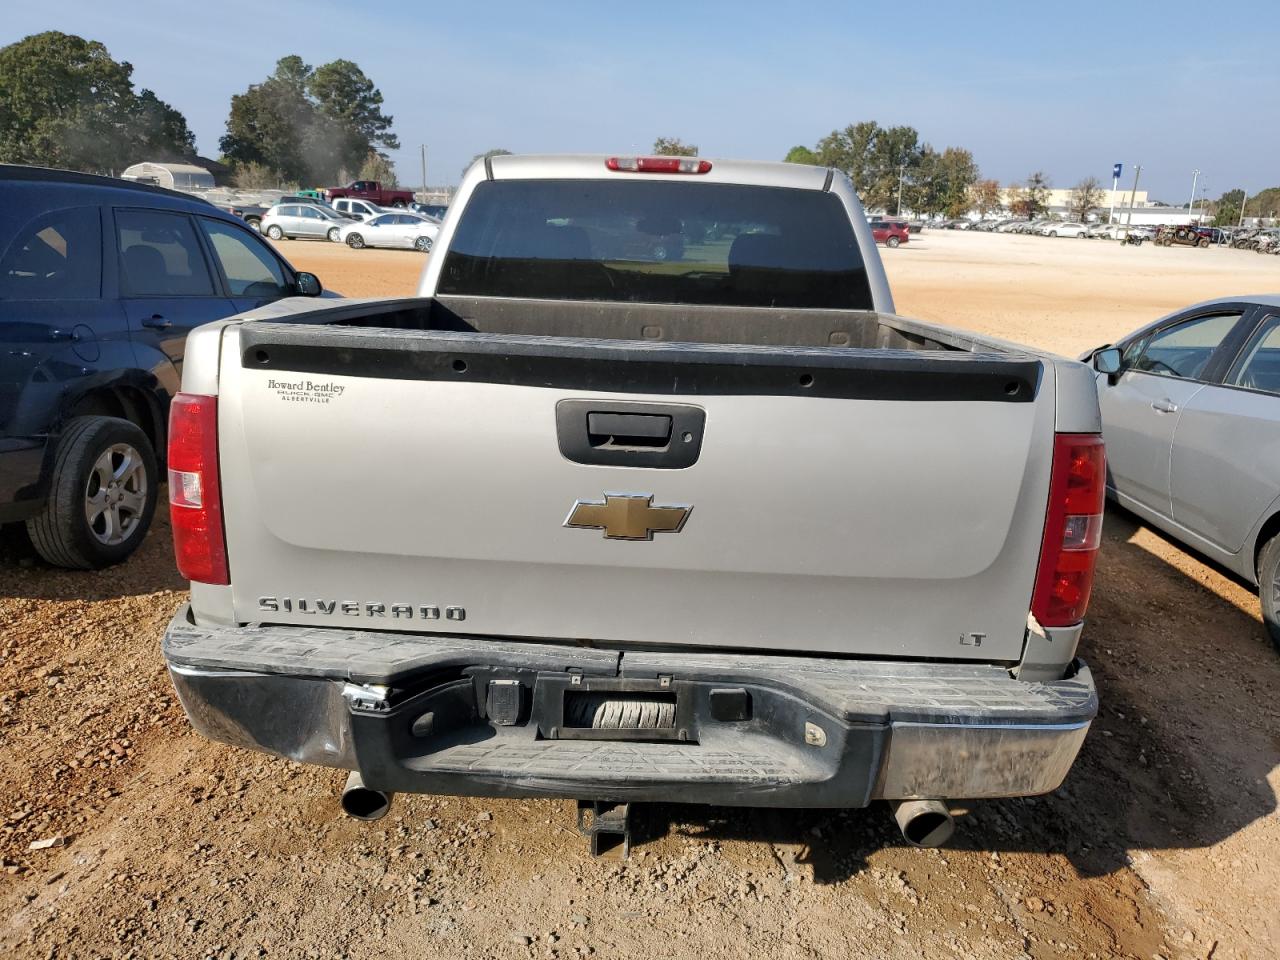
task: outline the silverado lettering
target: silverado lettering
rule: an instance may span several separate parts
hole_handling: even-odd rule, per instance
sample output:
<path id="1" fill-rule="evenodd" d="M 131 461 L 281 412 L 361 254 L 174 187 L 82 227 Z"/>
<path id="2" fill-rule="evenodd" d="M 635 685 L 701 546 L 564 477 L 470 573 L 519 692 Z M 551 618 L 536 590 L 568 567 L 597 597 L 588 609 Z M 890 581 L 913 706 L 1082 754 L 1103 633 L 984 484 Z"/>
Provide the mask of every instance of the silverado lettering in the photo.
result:
<path id="1" fill-rule="evenodd" d="M 388 617 L 395 619 L 439 620 L 443 616 L 446 620 L 461 621 L 466 620 L 466 609 L 459 606 L 442 606 L 426 604 L 367 602 L 264 596 L 258 598 L 258 610 L 264 612 L 332 615 L 336 612 L 347 616 Z"/>

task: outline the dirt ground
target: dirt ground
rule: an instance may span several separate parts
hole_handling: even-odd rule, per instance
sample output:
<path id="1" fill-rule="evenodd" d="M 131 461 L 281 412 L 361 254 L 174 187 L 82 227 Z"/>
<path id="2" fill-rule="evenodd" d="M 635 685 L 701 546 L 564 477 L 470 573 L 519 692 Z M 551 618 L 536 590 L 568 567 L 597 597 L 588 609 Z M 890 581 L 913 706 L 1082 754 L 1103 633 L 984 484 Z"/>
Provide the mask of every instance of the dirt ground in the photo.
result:
<path id="1" fill-rule="evenodd" d="M 574 830 L 570 803 L 398 797 L 389 817 L 370 825 L 343 818 L 336 804 L 343 775 L 222 747 L 190 733 L 163 668 L 158 643 L 165 623 L 184 597 L 162 518 L 130 564 L 96 574 L 45 569 L 11 533 L 0 538 L 0 953 L 17 957 L 597 957 L 1140 958 L 1256 958 L 1280 955 L 1280 659 L 1265 637 L 1251 590 L 1119 512 L 1108 513 L 1097 586 L 1082 649 L 1099 682 L 1102 710 L 1064 787 L 1043 798 L 964 804 L 951 847 L 932 851 L 905 847 L 881 804 L 864 811 L 769 812 L 654 805 L 642 813 L 643 838 L 629 862 L 593 861 Z M 1280 289 L 1280 259 L 1222 250 L 1124 249 L 1099 241 L 930 233 L 884 255 L 901 312 L 1076 354 L 1183 304 L 1212 296 Z M 412 294 L 421 255 L 296 242 L 280 244 L 292 261 L 347 295 Z"/>

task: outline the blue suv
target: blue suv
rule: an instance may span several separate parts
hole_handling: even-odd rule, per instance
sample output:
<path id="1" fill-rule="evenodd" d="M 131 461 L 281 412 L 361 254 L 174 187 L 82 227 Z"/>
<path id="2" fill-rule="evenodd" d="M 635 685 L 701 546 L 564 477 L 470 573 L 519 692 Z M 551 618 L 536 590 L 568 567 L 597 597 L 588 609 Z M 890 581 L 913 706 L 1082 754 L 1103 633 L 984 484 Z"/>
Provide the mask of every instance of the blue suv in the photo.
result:
<path id="1" fill-rule="evenodd" d="M 0 523 L 24 522 L 36 551 L 50 564 L 90 570 L 123 561 L 139 546 L 149 526 L 157 503 L 170 400 L 178 390 L 186 335 L 195 327 L 288 296 L 319 296 L 322 287 L 314 275 L 298 272 L 244 222 L 193 196 L 120 180 L 38 168 L 0 165 Z"/>

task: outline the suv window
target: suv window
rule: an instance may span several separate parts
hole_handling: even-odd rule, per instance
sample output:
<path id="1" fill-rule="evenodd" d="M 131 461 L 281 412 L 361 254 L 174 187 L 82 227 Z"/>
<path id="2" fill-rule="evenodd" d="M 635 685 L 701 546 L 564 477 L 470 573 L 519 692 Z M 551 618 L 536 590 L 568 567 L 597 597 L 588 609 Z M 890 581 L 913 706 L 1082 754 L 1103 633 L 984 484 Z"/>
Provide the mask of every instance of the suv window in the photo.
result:
<path id="1" fill-rule="evenodd" d="M 1241 314 L 1233 313 L 1200 317 L 1176 324 L 1152 335 L 1147 342 L 1145 349 L 1133 364 L 1133 369 L 1152 374 L 1198 380 L 1213 353 L 1239 321 Z"/>
<path id="2" fill-rule="evenodd" d="M 1280 317 L 1271 316 L 1265 321 L 1253 337 L 1227 379 L 1228 383 L 1250 389 L 1280 395 Z"/>
<path id="3" fill-rule="evenodd" d="M 439 293 L 562 299 L 782 307 L 871 309 L 871 295 L 862 259 L 845 206 L 836 195 L 815 190 L 620 177 L 616 179 L 484 181 L 477 186 L 457 228 L 441 274 Z"/>
<path id="4" fill-rule="evenodd" d="M 214 285 L 200 247 L 193 224 L 186 215 L 155 211 L 117 210 L 115 215 L 122 274 L 122 287 L 128 296 L 210 296 L 214 294 Z"/>
<path id="5" fill-rule="evenodd" d="M 74 207 L 47 213 L 32 220 L 19 231 L 0 261 L 0 300 L 35 300 L 96 299 L 101 296 L 101 229 L 99 209 L 95 207 Z"/>
<path id="6" fill-rule="evenodd" d="M 230 224 L 202 217 L 200 222 L 220 264 L 232 296 L 269 298 L 287 296 L 292 292 L 282 267 L 254 236 Z"/>

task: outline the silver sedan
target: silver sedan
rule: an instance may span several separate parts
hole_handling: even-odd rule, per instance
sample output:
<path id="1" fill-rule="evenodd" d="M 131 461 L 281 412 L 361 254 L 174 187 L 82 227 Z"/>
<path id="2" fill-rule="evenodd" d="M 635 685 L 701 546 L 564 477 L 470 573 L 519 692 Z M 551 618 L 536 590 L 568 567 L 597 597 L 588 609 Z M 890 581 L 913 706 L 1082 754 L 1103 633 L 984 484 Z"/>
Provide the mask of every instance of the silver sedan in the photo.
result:
<path id="1" fill-rule="evenodd" d="M 439 225 L 419 215 L 405 212 L 394 212 L 372 217 L 363 222 L 351 224 L 342 228 L 339 232 L 338 239 L 356 250 L 365 247 L 387 247 L 411 249 L 429 253 L 439 232 Z"/>
<path id="2" fill-rule="evenodd" d="M 1119 503 L 1162 530 L 1258 586 L 1263 617 L 1273 641 L 1280 647 L 1280 295 L 1266 297 L 1209 301 L 1164 317 L 1114 345 L 1092 351 L 1107 451 L 1108 493 Z"/>
<path id="3" fill-rule="evenodd" d="M 274 206 L 262 217 L 259 230 L 273 240 L 309 237 L 319 239 L 337 240 L 342 227 L 353 222 L 350 218 L 341 215 L 328 208 L 310 204 L 279 204 Z"/>

